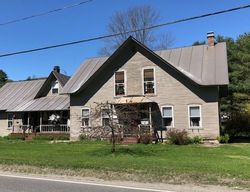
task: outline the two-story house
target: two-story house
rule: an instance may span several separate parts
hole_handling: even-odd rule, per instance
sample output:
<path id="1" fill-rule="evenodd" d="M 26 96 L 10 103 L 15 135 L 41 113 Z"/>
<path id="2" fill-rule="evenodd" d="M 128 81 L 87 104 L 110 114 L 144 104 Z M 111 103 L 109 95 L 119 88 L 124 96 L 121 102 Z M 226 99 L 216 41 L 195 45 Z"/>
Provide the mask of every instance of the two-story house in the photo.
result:
<path id="1" fill-rule="evenodd" d="M 220 121 L 219 112 L 219 99 L 223 95 L 229 82 L 228 77 L 228 71 L 226 47 L 226 43 L 217 43 L 215 42 L 213 33 L 208 33 L 208 44 L 174 49 L 164 50 L 154 52 L 142 44 L 132 37 L 130 37 L 109 57 L 92 58 L 85 61 L 67 83 L 61 92 L 70 95 L 70 117 L 71 127 L 70 131 L 71 139 L 77 139 L 79 135 L 89 130 L 96 125 L 96 117 L 91 117 L 91 112 L 95 107 L 97 103 L 103 102 L 109 102 L 115 105 L 137 105 L 144 109 L 148 110 L 148 116 L 138 116 L 138 125 L 146 121 L 152 127 L 157 127 L 162 130 L 174 129 L 185 130 L 191 135 L 198 135 L 208 139 L 215 139 L 219 134 Z M 152 110 L 158 111 L 157 115 L 152 115 Z M 101 127 L 105 120 L 99 121 Z M 99 116 L 101 119 L 106 117 Z M 165 132 L 162 133 L 164 138 Z"/>

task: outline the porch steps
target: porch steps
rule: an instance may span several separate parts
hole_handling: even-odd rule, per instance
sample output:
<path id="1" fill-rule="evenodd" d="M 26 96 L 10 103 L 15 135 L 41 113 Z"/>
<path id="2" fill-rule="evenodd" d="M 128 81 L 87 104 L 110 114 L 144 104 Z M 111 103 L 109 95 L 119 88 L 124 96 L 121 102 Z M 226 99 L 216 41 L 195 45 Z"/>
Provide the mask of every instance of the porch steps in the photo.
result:
<path id="1" fill-rule="evenodd" d="M 137 144 L 138 142 L 138 138 L 135 136 L 132 136 L 128 137 L 124 137 L 122 141 L 122 144 Z"/>

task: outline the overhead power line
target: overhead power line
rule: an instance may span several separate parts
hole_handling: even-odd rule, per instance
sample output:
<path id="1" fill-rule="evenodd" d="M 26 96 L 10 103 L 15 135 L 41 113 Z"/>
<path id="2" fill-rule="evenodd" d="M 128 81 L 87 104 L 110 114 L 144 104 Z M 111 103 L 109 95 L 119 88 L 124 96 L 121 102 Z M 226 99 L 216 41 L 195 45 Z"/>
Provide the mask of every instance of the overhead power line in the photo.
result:
<path id="1" fill-rule="evenodd" d="M 125 32 L 112 34 L 94 37 L 93 38 L 85 39 L 74 41 L 64 43 L 60 44 L 51 45 L 43 47 L 36 48 L 32 49 L 25 50 L 14 52 L 4 54 L 0 55 L 0 57 L 5 57 L 15 55 L 22 54 L 39 51 L 55 48 L 67 46 L 77 44 L 89 42 L 113 37 L 121 35 L 127 34 L 144 30 L 147 30 L 161 27 L 174 24 L 202 18 L 216 15 L 226 13 L 243 9 L 250 8 L 250 4 L 248 5 L 246 5 L 233 8 L 219 11 L 205 14 L 197 16 L 190 17 L 163 23 L 155 25 L 154 25 L 144 28 L 128 31 Z"/>
<path id="2" fill-rule="evenodd" d="M 51 14 L 57 12 L 62 11 L 66 9 L 68 9 L 82 5 L 89 2 L 94 1 L 92 0 L 88 0 L 84 1 L 77 3 L 69 5 L 67 5 L 63 7 L 57 8 L 53 10 L 51 10 L 44 12 L 40 13 L 25 17 L 12 20 L 6 22 L 0 23 L 0 26 L 2 26 L 15 23 L 31 19 L 38 17 L 39 17 Z"/>

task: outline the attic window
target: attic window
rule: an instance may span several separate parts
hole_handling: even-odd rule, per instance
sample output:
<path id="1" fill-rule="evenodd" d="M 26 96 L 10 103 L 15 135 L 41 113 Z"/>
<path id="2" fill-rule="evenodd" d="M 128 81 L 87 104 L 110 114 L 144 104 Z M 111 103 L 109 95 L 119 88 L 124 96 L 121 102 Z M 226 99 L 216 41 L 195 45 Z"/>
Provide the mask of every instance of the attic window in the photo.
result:
<path id="1" fill-rule="evenodd" d="M 59 85 L 58 81 L 53 81 L 51 87 L 51 93 L 54 94 L 58 94 L 59 92 Z"/>

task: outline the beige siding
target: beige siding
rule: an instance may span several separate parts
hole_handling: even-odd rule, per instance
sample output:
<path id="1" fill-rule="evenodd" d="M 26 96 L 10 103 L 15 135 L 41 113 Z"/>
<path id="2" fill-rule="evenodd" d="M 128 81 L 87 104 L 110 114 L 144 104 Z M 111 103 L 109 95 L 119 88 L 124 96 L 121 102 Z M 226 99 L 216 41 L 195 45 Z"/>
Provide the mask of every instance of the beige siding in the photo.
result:
<path id="1" fill-rule="evenodd" d="M 159 108 L 166 104 L 174 106 L 174 116 L 175 128 L 180 129 L 186 129 L 191 135 L 200 135 L 209 138 L 216 138 L 219 134 L 218 96 L 218 92 L 216 87 L 202 87 L 195 84 L 190 81 L 186 81 L 186 79 L 180 76 L 176 77 L 168 73 L 167 69 L 160 67 L 139 53 L 136 53 L 133 57 L 124 64 L 119 70 L 126 70 L 127 80 L 127 95 L 142 95 L 143 90 L 142 79 L 142 69 L 146 67 L 152 67 L 155 69 L 156 91 L 156 95 L 152 96 L 148 96 L 151 100 L 158 104 Z M 71 106 L 70 110 L 71 118 L 71 137 L 76 139 L 81 130 L 81 122 L 80 118 L 81 114 L 81 106 L 93 107 L 95 102 L 114 101 L 114 76 L 107 79 L 107 81 L 102 84 L 97 80 L 92 82 L 92 83 L 89 87 L 77 94 L 71 96 Z M 202 129 L 189 129 L 188 121 L 188 105 L 195 104 L 201 105 L 202 111 Z M 112 73 L 107 69 L 103 73 L 103 77 L 98 77 L 101 79 L 105 79 L 105 74 Z"/>
<path id="2" fill-rule="evenodd" d="M 7 113 L 3 112 L 0 112 L 0 136 L 5 136 L 11 133 L 12 133 L 13 129 L 13 128 L 8 128 L 8 126 Z M 22 121 L 21 114 L 15 114 L 15 119 L 13 120 L 14 131 L 17 132 L 21 132 L 20 128 L 19 127 L 21 124 L 22 126 Z"/>

